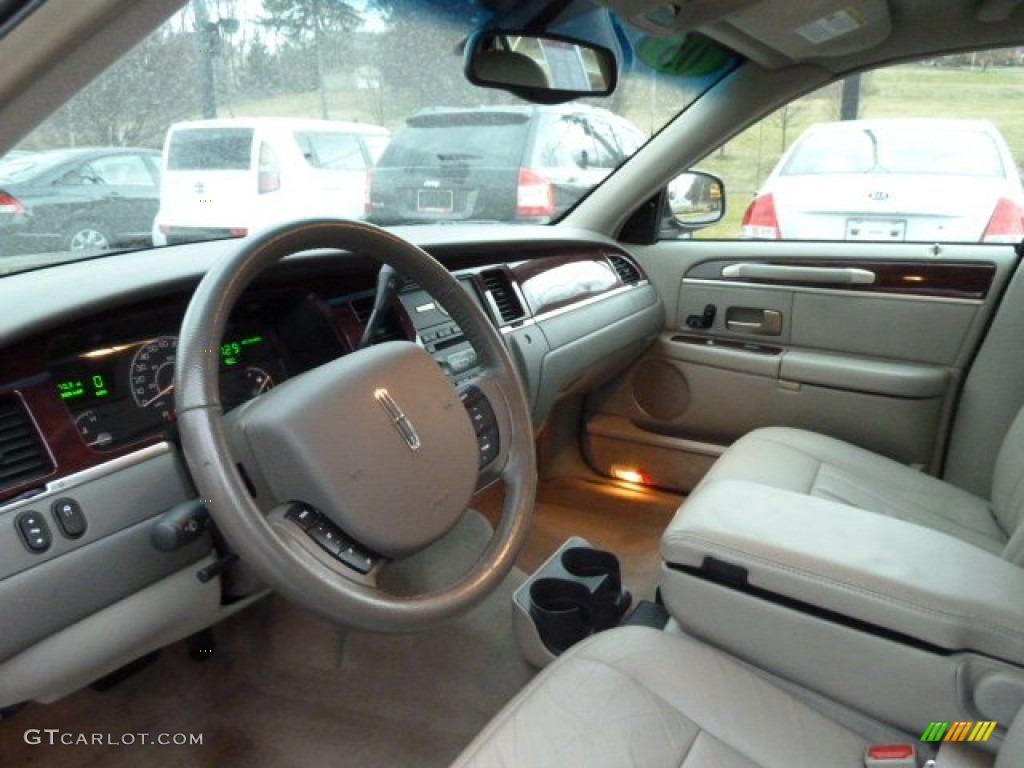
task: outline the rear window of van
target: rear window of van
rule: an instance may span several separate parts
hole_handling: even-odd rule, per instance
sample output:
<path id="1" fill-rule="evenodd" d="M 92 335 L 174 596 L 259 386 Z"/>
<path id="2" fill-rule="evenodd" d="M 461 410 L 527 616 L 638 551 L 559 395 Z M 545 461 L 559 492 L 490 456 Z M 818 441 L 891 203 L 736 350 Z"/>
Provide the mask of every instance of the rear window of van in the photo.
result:
<path id="1" fill-rule="evenodd" d="M 306 132 L 295 132 L 295 138 L 306 160 L 312 167 L 330 170 L 366 170 L 367 163 L 357 136 L 348 134 L 312 131 Z"/>
<path id="2" fill-rule="evenodd" d="M 251 166 L 251 152 L 254 129 L 229 127 L 219 128 L 194 128 L 177 130 L 172 134 L 168 151 L 167 170 L 248 170 Z"/>

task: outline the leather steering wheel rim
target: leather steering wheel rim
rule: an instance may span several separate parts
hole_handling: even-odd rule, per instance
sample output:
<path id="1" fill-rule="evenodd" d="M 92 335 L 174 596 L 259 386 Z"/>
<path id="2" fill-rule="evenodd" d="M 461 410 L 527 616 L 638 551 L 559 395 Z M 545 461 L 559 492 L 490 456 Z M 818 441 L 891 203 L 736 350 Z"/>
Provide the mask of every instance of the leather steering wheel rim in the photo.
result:
<path id="1" fill-rule="evenodd" d="M 216 524 L 236 553 L 275 591 L 336 622 L 369 630 L 405 632 L 429 627 L 471 609 L 495 589 L 512 567 L 530 526 L 537 480 L 533 435 L 528 405 L 518 374 L 501 338 L 490 319 L 446 268 L 418 247 L 388 231 L 363 222 L 319 218 L 285 225 L 238 243 L 237 249 L 210 269 L 192 297 L 181 327 L 175 370 L 175 403 L 182 445 L 191 475 Z M 417 283 L 449 312 L 477 353 L 483 375 L 477 381 L 500 416 L 502 449 L 496 474 L 504 481 L 505 495 L 501 515 L 491 539 L 470 570 L 443 590 L 412 596 L 397 596 L 357 578 L 349 578 L 312 556 L 256 503 L 236 466 L 220 402 L 219 385 L 220 345 L 231 311 L 247 286 L 263 271 L 290 254 L 321 249 L 340 250 L 376 258 Z"/>

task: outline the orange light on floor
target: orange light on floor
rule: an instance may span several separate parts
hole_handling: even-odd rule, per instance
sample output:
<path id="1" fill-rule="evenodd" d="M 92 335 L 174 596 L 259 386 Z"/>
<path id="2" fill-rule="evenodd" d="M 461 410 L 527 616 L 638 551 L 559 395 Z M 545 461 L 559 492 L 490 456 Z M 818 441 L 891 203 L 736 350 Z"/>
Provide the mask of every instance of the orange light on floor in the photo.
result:
<path id="1" fill-rule="evenodd" d="M 610 471 L 611 476 L 617 480 L 640 485 L 651 485 L 651 479 L 649 474 L 638 468 L 619 465 L 612 465 Z"/>

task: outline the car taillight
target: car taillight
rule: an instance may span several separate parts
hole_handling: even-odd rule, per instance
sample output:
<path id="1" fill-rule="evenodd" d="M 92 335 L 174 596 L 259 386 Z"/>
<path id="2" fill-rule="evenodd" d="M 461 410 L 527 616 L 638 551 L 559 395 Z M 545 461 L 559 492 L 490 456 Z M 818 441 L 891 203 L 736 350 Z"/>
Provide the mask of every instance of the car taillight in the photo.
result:
<path id="1" fill-rule="evenodd" d="M 368 216 L 372 213 L 373 208 L 372 199 L 372 189 L 374 174 L 374 170 L 368 170 L 366 176 L 364 191 L 364 214 Z"/>
<path id="2" fill-rule="evenodd" d="M 550 181 L 531 169 L 523 167 L 519 169 L 518 176 L 516 216 L 527 217 L 552 216 L 555 212 L 554 189 Z"/>
<path id="3" fill-rule="evenodd" d="M 982 242 L 989 243 L 1016 243 L 1024 239 L 1024 210 L 1020 205 L 1002 196 L 998 201 L 982 237 Z"/>
<path id="4" fill-rule="evenodd" d="M 781 239 L 781 234 L 777 217 L 773 195 L 769 193 L 754 199 L 746 211 L 742 221 L 741 237 L 755 239 Z"/>
<path id="5" fill-rule="evenodd" d="M 258 178 L 258 192 L 261 194 L 275 191 L 280 188 L 280 171 L 276 153 L 269 145 L 261 142 L 259 155 Z"/>
<path id="6" fill-rule="evenodd" d="M 16 198 L 5 192 L 0 192 L 0 214 L 11 214 L 15 215 L 24 213 L 25 209 L 21 202 Z"/>

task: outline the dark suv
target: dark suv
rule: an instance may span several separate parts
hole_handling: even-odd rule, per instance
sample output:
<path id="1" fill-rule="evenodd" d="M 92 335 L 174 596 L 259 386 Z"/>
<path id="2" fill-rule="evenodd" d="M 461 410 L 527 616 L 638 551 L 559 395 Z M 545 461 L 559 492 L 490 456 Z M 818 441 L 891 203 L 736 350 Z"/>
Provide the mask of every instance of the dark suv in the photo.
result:
<path id="1" fill-rule="evenodd" d="M 634 124 L 606 110 L 573 105 L 569 106 L 519 106 L 466 109 L 434 108 L 415 113 L 394 137 L 378 163 L 371 180 L 367 204 L 368 220 L 384 225 L 408 222 L 480 220 L 546 222 L 568 209 L 647 139 Z"/>

